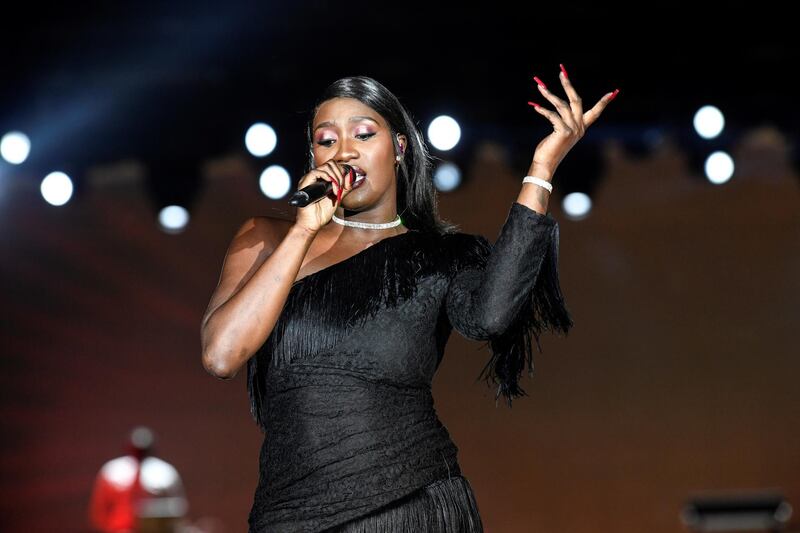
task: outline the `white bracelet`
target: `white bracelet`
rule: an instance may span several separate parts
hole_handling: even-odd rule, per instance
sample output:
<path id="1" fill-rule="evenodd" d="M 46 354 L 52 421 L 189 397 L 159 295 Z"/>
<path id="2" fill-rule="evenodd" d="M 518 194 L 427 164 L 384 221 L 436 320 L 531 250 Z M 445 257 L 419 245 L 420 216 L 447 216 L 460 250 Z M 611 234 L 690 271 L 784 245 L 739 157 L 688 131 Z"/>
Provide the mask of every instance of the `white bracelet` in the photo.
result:
<path id="1" fill-rule="evenodd" d="M 552 193 L 553 188 L 551 183 L 541 178 L 533 176 L 525 176 L 522 183 L 533 183 L 543 187 Z"/>

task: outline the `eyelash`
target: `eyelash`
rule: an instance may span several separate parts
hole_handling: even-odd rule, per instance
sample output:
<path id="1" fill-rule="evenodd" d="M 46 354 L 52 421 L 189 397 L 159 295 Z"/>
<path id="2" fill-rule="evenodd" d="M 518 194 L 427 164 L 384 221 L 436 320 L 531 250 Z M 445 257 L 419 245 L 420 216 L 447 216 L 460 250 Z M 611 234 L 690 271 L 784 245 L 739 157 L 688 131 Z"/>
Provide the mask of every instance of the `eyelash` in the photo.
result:
<path id="1" fill-rule="evenodd" d="M 326 139 L 328 140 L 321 141 L 317 143 L 319 145 L 324 147 L 328 147 L 331 145 L 325 143 L 331 142 L 333 140 L 331 139 Z M 359 137 L 366 137 L 367 139 L 374 136 L 376 134 L 374 133 L 370 133 L 366 134 L 362 134 L 356 135 L 357 139 Z"/>

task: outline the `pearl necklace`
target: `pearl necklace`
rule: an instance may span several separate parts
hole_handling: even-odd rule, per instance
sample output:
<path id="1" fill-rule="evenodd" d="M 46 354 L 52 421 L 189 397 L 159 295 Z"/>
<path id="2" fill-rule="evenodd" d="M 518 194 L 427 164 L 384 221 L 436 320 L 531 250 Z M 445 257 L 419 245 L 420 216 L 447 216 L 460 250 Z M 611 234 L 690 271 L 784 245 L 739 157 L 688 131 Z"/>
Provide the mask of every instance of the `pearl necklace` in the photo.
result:
<path id="1" fill-rule="evenodd" d="M 365 222 L 349 221 L 339 218 L 334 214 L 332 218 L 337 223 L 344 226 L 356 227 L 366 229 L 383 229 L 395 227 L 401 224 L 401 219 L 399 215 L 391 222 L 383 223 L 369 223 Z"/>

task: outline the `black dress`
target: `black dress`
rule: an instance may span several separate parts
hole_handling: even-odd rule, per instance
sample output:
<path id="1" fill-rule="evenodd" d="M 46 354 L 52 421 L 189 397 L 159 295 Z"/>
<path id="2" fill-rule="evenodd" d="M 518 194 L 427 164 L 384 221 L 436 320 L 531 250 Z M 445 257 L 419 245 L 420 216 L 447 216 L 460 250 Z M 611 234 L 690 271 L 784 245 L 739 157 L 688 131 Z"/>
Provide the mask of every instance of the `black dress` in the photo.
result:
<path id="1" fill-rule="evenodd" d="M 259 457 L 259 480 L 248 521 L 250 533 L 285 532 L 344 532 L 405 531 L 447 533 L 483 531 L 475 498 L 457 460 L 458 449 L 436 413 L 430 387 L 453 328 L 469 339 L 486 340 L 492 356 L 479 377 L 496 386 L 495 402 L 502 395 L 508 402 L 527 393 L 518 384 L 525 370 L 533 373 L 532 344 L 545 329 L 566 334 L 573 324 L 560 290 L 558 276 L 558 224 L 549 213 L 544 216 L 515 201 L 494 245 L 481 236 L 459 233 L 442 235 L 411 231 L 384 239 L 353 256 L 303 278 L 293 284 L 280 318 L 269 338 L 248 362 L 247 373 L 251 412 L 265 435 Z"/>

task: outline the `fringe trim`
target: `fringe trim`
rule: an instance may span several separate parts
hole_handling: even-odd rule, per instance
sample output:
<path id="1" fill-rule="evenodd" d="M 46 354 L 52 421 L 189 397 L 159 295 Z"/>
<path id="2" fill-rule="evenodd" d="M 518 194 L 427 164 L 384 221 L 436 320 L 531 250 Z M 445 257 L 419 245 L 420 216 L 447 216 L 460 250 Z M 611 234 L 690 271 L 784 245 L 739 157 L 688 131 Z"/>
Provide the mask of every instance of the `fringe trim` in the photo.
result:
<path id="1" fill-rule="evenodd" d="M 329 529 L 326 533 L 391 533 L 404 532 L 427 533 L 483 533 L 483 527 L 474 495 L 467 481 L 463 477 L 458 476 L 437 481 L 368 515 L 334 528 Z"/>
<path id="2" fill-rule="evenodd" d="M 427 275 L 442 273 L 451 277 L 466 268 L 485 267 L 493 248 L 484 236 L 459 233 L 441 235 L 412 231 L 385 239 L 349 258 L 301 279 L 292 286 L 280 318 L 269 338 L 247 364 L 247 384 L 251 414 L 262 431 L 266 433 L 267 393 L 266 381 L 269 367 L 290 364 L 296 357 L 309 358 L 333 347 L 347 336 L 353 327 L 361 327 L 383 309 L 395 306 L 414 295 L 418 280 Z M 529 396 L 518 383 L 527 364 L 529 378 L 533 375 L 533 340 L 541 354 L 540 336 L 545 329 L 566 334 L 574 324 L 561 291 L 558 273 L 559 227 L 551 215 L 545 215 L 555 223 L 546 255 L 533 288 L 514 321 L 502 335 L 485 342 L 492 354 L 476 381 L 484 380 L 489 387 L 496 386 L 495 403 L 502 394 L 511 408 L 513 398 Z"/>
<path id="3" fill-rule="evenodd" d="M 460 267 L 458 246 L 444 245 L 449 242 L 448 236 L 410 230 L 400 235 L 386 238 L 351 257 L 299 280 L 291 288 L 280 317 L 268 339 L 247 364 L 247 384 L 251 414 L 261 429 L 266 433 L 267 394 L 266 379 L 270 365 L 279 366 L 287 365 L 297 358 L 311 358 L 330 349 L 349 335 L 352 328 L 361 327 L 383 309 L 394 307 L 414 294 L 418 280 L 427 275 L 445 271 L 447 276 Z"/>
<path id="4" fill-rule="evenodd" d="M 529 297 L 525 301 L 514 321 L 502 335 L 489 339 L 486 343 L 492 354 L 476 381 L 483 379 L 491 387 L 496 385 L 495 403 L 497 408 L 499 396 L 504 396 L 510 408 L 513 399 L 523 396 L 529 396 L 519 383 L 526 366 L 528 376 L 532 377 L 534 372 L 533 353 L 534 338 L 539 352 L 543 352 L 540 340 L 541 333 L 547 330 L 567 336 L 569 329 L 575 326 L 560 287 L 558 272 L 558 251 L 560 237 L 558 223 L 554 221 L 554 226 L 545 257 L 536 281 Z M 551 214 L 545 215 L 552 220 Z"/>

